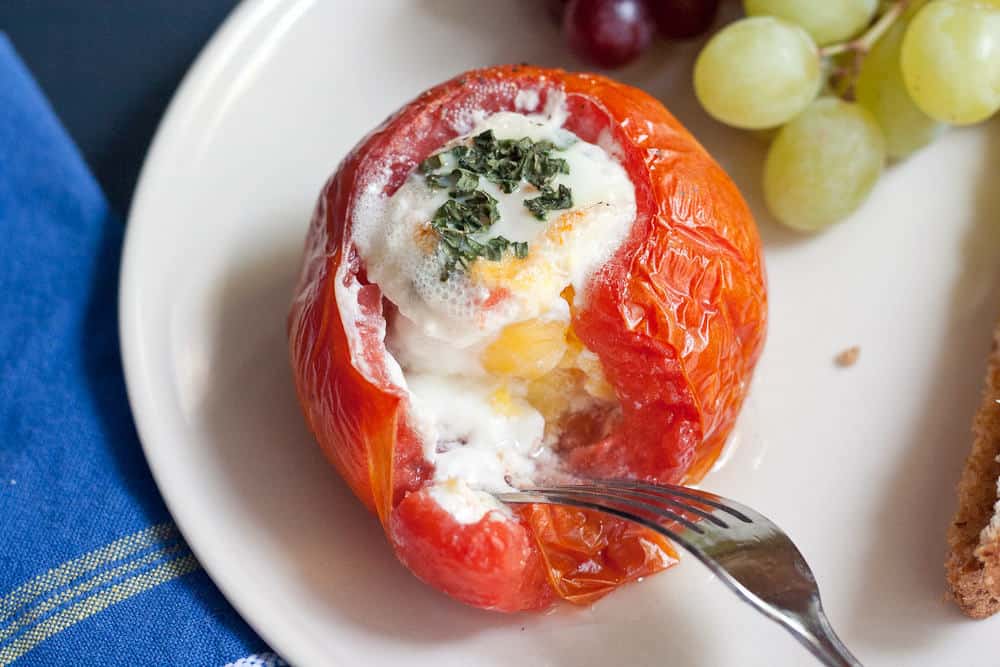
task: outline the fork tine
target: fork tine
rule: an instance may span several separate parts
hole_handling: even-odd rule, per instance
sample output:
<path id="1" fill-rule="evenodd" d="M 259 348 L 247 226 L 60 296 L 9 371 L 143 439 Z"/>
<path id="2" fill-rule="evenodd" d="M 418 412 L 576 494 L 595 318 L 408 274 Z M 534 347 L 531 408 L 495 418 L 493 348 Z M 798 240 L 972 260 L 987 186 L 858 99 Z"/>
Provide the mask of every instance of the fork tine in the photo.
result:
<path id="1" fill-rule="evenodd" d="M 565 505 L 607 513 L 638 524 L 650 529 L 682 544 L 688 543 L 682 536 L 665 525 L 638 514 L 612 506 L 579 498 L 576 493 L 568 494 L 560 492 L 543 491 L 542 489 L 533 489 L 528 491 L 521 491 L 496 495 L 499 500 L 510 503 L 531 503 L 538 502 L 546 504 L 552 504 Z"/>
<path id="2" fill-rule="evenodd" d="M 631 480 L 600 479 L 594 481 L 604 485 L 623 488 L 642 489 L 648 493 L 662 497 L 667 495 L 685 498 L 710 506 L 725 512 L 745 523 L 753 523 L 753 519 L 744 512 L 742 506 L 738 509 L 726 503 L 718 496 L 709 492 L 696 491 L 689 488 L 672 485 L 656 485 L 639 481 Z"/>
<path id="3" fill-rule="evenodd" d="M 647 502 L 652 501 L 659 503 L 665 503 L 682 511 L 696 516 L 695 523 L 699 518 L 710 522 L 721 528 L 729 528 L 729 524 L 713 514 L 689 502 L 684 502 L 667 495 L 652 493 L 643 489 L 608 485 L 596 480 L 588 484 L 574 484 L 560 485 L 558 490 L 567 489 L 577 489 L 593 491 L 597 489 L 617 498 L 625 498 Z M 540 487 L 547 491 L 556 490 L 551 487 Z"/>
<path id="4" fill-rule="evenodd" d="M 600 489 L 604 492 L 616 497 L 637 498 L 647 501 L 654 500 L 660 503 L 666 503 L 674 507 L 708 521 L 721 528 L 730 528 L 727 523 L 710 512 L 691 503 L 678 500 L 674 497 L 667 495 L 653 493 L 642 488 L 638 488 L 607 485 L 600 481 L 593 481 L 592 486 Z M 571 484 L 567 487 L 584 489 L 591 488 L 586 485 Z"/>
<path id="5" fill-rule="evenodd" d="M 677 513 L 660 505 L 639 499 L 610 494 L 602 490 L 570 485 L 557 487 L 539 487 L 528 490 L 528 493 L 533 492 L 552 497 L 566 497 L 581 496 L 603 501 L 607 504 L 619 503 L 633 509 L 645 511 L 654 514 L 660 518 L 675 522 L 699 534 L 704 534 L 704 529 L 697 524 Z M 597 509 L 607 510 L 605 506 L 601 506 Z"/>

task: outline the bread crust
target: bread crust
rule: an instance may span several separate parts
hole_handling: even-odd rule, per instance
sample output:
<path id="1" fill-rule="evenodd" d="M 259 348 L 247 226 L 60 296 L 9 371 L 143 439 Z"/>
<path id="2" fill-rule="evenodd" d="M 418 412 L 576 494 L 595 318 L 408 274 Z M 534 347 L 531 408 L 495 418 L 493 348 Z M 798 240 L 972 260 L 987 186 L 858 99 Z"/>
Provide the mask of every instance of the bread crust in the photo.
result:
<path id="1" fill-rule="evenodd" d="M 985 618 L 1000 610 L 1000 516 L 997 512 L 997 486 L 1000 468 L 997 458 L 1000 453 L 1000 324 L 998 324 L 993 339 L 982 402 L 973 424 L 973 445 L 958 485 L 958 510 L 948 530 L 949 553 L 945 565 L 947 579 L 954 599 L 964 613 L 973 618 Z"/>

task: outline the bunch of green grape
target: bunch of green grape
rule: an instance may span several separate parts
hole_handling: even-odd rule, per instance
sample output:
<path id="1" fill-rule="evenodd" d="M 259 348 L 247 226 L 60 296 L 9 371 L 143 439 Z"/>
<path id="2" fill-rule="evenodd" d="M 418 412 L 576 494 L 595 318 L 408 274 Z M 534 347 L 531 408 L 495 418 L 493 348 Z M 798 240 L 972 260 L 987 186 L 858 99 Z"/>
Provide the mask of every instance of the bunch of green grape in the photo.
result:
<path id="1" fill-rule="evenodd" d="M 728 25 L 707 41 L 694 66 L 694 86 L 699 101 L 709 114 L 726 124 L 745 129 L 781 128 L 773 139 L 764 166 L 763 185 L 766 202 L 779 222 L 807 232 L 824 228 L 855 211 L 869 194 L 889 159 L 900 160 L 935 139 L 946 124 L 963 125 L 982 121 L 1000 109 L 1000 0 L 743 0 L 747 16 Z"/>

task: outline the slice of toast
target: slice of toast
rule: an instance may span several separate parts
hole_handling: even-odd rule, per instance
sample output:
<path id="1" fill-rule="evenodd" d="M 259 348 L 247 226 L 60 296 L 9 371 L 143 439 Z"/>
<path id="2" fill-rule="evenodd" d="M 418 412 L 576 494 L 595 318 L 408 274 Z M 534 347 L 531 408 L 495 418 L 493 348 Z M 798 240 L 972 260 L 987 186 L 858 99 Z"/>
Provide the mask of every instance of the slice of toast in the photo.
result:
<path id="1" fill-rule="evenodd" d="M 949 554 L 945 564 L 948 582 L 954 598 L 964 613 L 973 618 L 983 618 L 1000 611 L 1000 504 L 998 500 L 998 480 L 1000 476 L 1000 463 L 996 460 L 1000 454 L 1000 325 L 998 323 L 989 360 L 983 399 L 973 425 L 974 442 L 958 485 L 958 510 L 948 530 Z"/>

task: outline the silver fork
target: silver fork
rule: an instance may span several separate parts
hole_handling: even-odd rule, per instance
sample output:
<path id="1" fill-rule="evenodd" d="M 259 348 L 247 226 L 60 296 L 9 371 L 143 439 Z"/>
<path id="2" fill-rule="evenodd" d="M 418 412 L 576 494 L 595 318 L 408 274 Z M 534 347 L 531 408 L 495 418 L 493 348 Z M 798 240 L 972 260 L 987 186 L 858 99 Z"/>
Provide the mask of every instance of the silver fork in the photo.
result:
<path id="1" fill-rule="evenodd" d="M 744 600 L 784 627 L 824 664 L 833 667 L 862 667 L 835 634 L 823 610 L 816 581 L 804 558 L 791 540 L 776 524 L 757 512 L 741 504 L 704 491 L 684 487 L 618 480 L 592 480 L 585 483 L 534 488 L 496 496 L 502 501 L 511 504 L 536 503 L 566 505 L 601 511 L 645 526 L 678 543 L 703 563 Z"/>

